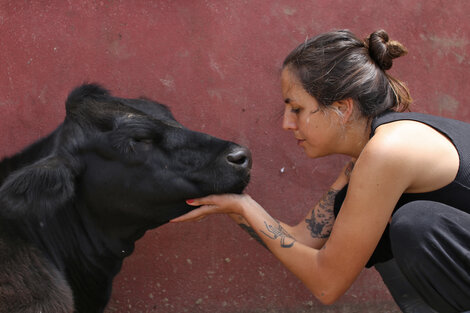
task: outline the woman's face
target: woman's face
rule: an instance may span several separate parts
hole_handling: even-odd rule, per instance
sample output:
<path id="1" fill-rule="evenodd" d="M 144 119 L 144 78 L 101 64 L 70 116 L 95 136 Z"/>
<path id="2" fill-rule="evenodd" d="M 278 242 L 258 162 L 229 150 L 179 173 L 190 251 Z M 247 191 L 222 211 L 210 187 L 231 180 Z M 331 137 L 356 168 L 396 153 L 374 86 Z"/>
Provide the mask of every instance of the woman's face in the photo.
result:
<path id="1" fill-rule="evenodd" d="M 282 92 L 285 104 L 285 108 L 283 120 L 283 129 L 292 131 L 297 141 L 298 145 L 303 148 L 308 157 L 315 158 L 335 153 L 336 144 L 340 135 L 339 126 L 339 116 L 328 110 L 320 110 L 320 106 L 316 99 L 309 94 L 303 87 L 297 76 L 290 71 L 288 67 L 282 70 L 281 79 Z"/>

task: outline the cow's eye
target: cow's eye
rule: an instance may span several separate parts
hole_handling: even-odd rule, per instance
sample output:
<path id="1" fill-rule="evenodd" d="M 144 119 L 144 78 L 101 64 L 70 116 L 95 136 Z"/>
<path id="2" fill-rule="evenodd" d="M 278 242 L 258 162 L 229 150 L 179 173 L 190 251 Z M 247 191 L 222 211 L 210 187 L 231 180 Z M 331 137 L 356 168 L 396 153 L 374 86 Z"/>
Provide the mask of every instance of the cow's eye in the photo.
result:
<path id="1" fill-rule="evenodd" d="M 145 151 L 149 151 L 153 149 L 153 140 L 149 138 L 132 138 L 128 147 L 132 152 Z"/>
<path id="2" fill-rule="evenodd" d="M 147 138 L 135 138 L 133 139 L 136 143 L 140 143 L 149 145 L 153 144 L 153 139 Z"/>

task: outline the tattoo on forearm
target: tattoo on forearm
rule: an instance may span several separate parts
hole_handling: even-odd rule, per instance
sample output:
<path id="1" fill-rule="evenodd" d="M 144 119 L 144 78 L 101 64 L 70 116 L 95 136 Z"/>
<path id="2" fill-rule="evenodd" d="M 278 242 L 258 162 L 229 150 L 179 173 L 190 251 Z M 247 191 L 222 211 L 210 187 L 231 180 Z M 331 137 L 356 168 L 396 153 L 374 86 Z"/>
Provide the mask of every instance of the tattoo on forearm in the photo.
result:
<path id="1" fill-rule="evenodd" d="M 336 195 L 339 191 L 334 189 L 330 189 L 319 202 L 316 208 L 312 211 L 311 218 L 304 221 L 307 223 L 307 229 L 310 230 L 312 238 L 328 238 L 330 234 L 335 220 L 334 213 L 334 203 Z"/>
<path id="2" fill-rule="evenodd" d="M 277 225 L 268 225 L 266 221 L 264 222 L 266 229 L 267 232 L 260 230 L 261 232 L 269 238 L 274 240 L 278 238 L 280 238 L 281 247 L 285 248 L 289 248 L 293 246 L 296 240 L 279 224 L 281 223 L 277 223 Z"/>
<path id="3" fill-rule="evenodd" d="M 254 229 L 249 226 L 245 224 L 237 224 L 244 230 L 254 239 L 267 249 L 269 248 L 265 244 L 260 237 L 254 230 Z"/>

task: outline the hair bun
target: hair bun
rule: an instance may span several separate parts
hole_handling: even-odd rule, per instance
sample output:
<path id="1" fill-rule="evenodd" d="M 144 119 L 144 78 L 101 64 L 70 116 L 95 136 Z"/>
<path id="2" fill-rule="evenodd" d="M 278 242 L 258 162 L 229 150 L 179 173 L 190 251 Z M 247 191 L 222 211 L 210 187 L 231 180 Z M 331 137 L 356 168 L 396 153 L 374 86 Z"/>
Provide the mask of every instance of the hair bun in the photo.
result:
<path id="1" fill-rule="evenodd" d="M 393 63 L 393 59 L 407 54 L 407 49 L 401 44 L 397 41 L 391 40 L 389 42 L 389 36 L 385 30 L 378 30 L 373 32 L 369 37 L 365 39 L 365 44 L 368 49 L 369 54 L 375 63 L 383 70 L 387 70 L 391 68 Z"/>

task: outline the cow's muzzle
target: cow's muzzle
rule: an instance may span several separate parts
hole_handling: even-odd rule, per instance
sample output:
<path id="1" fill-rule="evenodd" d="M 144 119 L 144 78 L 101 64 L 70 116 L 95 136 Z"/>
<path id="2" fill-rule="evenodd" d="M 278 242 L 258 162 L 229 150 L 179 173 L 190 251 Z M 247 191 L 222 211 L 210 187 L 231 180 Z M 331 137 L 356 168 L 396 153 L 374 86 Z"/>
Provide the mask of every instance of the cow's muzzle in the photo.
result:
<path id="1" fill-rule="evenodd" d="M 245 169 L 251 169 L 252 163 L 252 159 L 250 150 L 244 147 L 239 146 L 234 148 L 229 152 L 229 153 L 226 158 L 227 162 L 233 166 Z"/>

